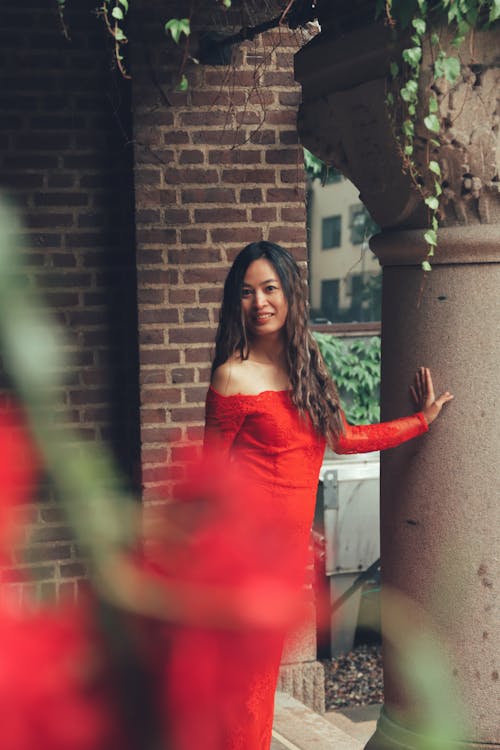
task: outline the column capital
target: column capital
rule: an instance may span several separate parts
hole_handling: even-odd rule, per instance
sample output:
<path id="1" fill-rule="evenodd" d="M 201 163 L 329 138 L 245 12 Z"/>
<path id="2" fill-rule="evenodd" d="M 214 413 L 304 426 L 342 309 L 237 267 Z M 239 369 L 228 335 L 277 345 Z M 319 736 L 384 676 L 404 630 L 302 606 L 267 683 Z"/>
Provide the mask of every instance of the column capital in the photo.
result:
<path id="1" fill-rule="evenodd" d="M 493 263 L 500 263 L 500 224 L 484 224 L 463 226 L 445 227 L 438 231 L 438 245 L 431 261 L 433 266 L 446 265 Z M 384 230 L 370 239 L 370 247 L 382 266 L 419 266 L 427 257 L 428 250 L 424 238 L 425 229 L 415 229 L 411 230 Z"/>
<path id="2" fill-rule="evenodd" d="M 299 110 L 298 129 L 303 145 L 327 163 L 338 169 L 357 186 L 362 200 L 379 226 L 394 229 L 428 228 L 429 212 L 424 199 L 435 191 L 436 175 L 428 167 L 430 160 L 440 164 L 440 225 L 444 227 L 468 227 L 475 233 L 480 225 L 500 224 L 500 149 L 497 94 L 500 84 L 500 69 L 497 52 L 500 41 L 500 29 L 471 33 L 460 49 L 461 73 L 453 87 L 442 78 L 435 82 L 432 74 L 435 51 L 427 40 L 424 45 L 420 78 L 419 113 L 426 112 L 425 103 L 432 91 L 435 97 L 442 126 L 438 144 L 426 127 L 422 117 L 416 117 L 414 148 L 415 174 L 411 175 L 402 153 L 400 112 L 385 103 L 389 91 L 397 99 L 402 81 L 392 81 L 389 71 L 390 61 L 400 61 L 402 42 L 395 44 L 386 28 L 377 23 L 339 36 L 330 32 L 320 34 L 298 52 L 295 58 L 295 76 L 302 86 L 302 103 Z M 457 55 L 448 30 L 441 29 L 440 46 L 451 55 Z"/>

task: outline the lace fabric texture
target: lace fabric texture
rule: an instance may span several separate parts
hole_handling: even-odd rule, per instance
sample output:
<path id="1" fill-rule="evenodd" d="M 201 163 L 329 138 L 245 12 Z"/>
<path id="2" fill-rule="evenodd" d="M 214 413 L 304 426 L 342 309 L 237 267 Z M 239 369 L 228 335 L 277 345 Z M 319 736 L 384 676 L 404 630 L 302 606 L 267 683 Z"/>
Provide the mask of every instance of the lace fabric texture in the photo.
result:
<path id="1" fill-rule="evenodd" d="M 422 411 L 410 416 L 383 423 L 357 426 L 349 426 L 344 418 L 345 433 L 339 437 L 334 451 L 339 454 L 356 454 L 383 450 L 395 447 L 428 431 L 428 426 Z"/>
<path id="2" fill-rule="evenodd" d="M 285 564 L 296 578 L 297 592 L 301 588 L 307 556 L 319 473 L 326 442 L 313 428 L 309 420 L 300 416 L 287 391 L 266 391 L 257 395 L 222 396 L 211 387 L 207 393 L 205 444 L 207 449 L 223 453 L 241 469 L 245 484 L 245 502 L 252 502 L 252 514 L 263 519 L 267 529 L 278 528 L 286 530 L 287 543 L 279 549 Z M 284 632 L 233 633 L 184 627 L 172 632 L 172 664 L 170 672 L 170 715 L 173 745 L 178 750 L 269 750 L 271 739 L 275 690 L 284 638 Z M 422 413 L 382 424 L 355 427 L 347 425 L 335 448 L 338 453 L 368 452 L 390 448 L 425 432 L 428 428 Z"/>

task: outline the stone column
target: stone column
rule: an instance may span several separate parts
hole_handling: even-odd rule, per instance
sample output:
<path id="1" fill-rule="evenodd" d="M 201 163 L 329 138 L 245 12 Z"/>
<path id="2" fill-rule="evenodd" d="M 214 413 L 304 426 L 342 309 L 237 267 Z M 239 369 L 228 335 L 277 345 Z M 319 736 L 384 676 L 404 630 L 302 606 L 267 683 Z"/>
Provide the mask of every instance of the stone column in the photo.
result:
<path id="1" fill-rule="evenodd" d="M 498 601 L 500 542 L 500 431 L 499 427 L 500 319 L 500 202 L 498 188 L 498 117 L 496 96 L 500 75 L 493 51 L 499 40 L 478 33 L 463 52 L 463 76 L 453 91 L 439 90 L 440 112 L 447 125 L 441 150 L 432 157 L 441 162 L 445 192 L 438 249 L 429 275 L 420 269 L 427 250 L 423 241 L 427 215 L 421 194 L 402 169 L 400 153 L 384 103 L 388 62 L 394 55 L 384 29 L 364 29 L 336 38 L 325 25 L 322 34 L 296 55 L 296 75 L 304 90 L 298 129 L 305 146 L 344 172 L 360 188 L 360 196 L 383 231 L 371 243 L 383 267 L 382 363 L 382 419 L 390 419 L 410 412 L 407 387 L 418 365 L 431 367 L 437 391 L 449 389 L 456 396 L 425 436 L 383 454 L 381 468 L 381 546 L 383 577 L 382 617 L 384 644 L 385 706 L 375 734 L 366 747 L 372 750 L 429 749 L 440 731 L 464 748 L 495 748 L 500 744 L 499 695 L 500 615 Z M 424 58 L 422 78 L 425 83 L 429 61 Z M 426 137 L 420 128 L 422 150 Z"/>
<path id="2" fill-rule="evenodd" d="M 500 641 L 500 614 L 498 608 L 498 553 L 500 549 L 499 478 L 498 374 L 500 365 L 500 282 L 499 227 L 486 225 L 479 227 L 455 227 L 441 231 L 438 259 L 431 274 L 425 278 L 419 266 L 421 244 L 419 231 L 381 234 L 373 244 L 384 268 L 382 339 L 382 419 L 390 419 L 409 411 L 406 384 L 420 363 L 430 366 L 438 388 L 450 388 L 456 397 L 430 429 L 429 434 L 381 457 L 381 543 L 384 587 L 389 591 L 389 601 L 382 599 L 383 632 L 388 640 L 384 661 L 385 711 L 369 748 L 426 747 L 418 737 L 406 734 L 430 722 L 425 695 L 415 693 L 411 683 L 416 675 L 400 673 L 402 651 L 411 673 L 414 653 L 424 632 L 432 636 L 431 653 L 437 650 L 438 682 L 448 695 L 439 710 L 449 712 L 442 724 L 461 729 L 458 735 L 466 747 L 493 747 L 500 742 L 498 660 Z M 393 602 L 394 592 L 401 592 L 409 599 Z M 429 699 L 440 702 L 440 692 Z M 398 632 L 394 633 L 394 618 L 398 623 Z M 435 688 L 431 681 L 423 690 Z"/>

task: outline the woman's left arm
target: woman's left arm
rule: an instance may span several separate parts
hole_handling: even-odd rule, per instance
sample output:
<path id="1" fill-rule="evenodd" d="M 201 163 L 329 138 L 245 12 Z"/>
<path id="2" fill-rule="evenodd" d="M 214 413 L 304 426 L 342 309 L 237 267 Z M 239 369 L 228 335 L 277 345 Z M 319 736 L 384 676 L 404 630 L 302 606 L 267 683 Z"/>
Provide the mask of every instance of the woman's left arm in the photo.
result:
<path id="1" fill-rule="evenodd" d="M 383 450 L 397 446 L 428 431 L 429 424 L 437 418 L 444 404 L 454 398 L 448 391 L 436 399 L 430 372 L 428 368 L 420 368 L 415 375 L 414 385 L 410 387 L 411 394 L 419 411 L 414 415 L 378 424 L 351 426 L 344 421 L 345 433 L 339 437 L 334 449 L 335 453 L 344 454 L 362 453 Z"/>

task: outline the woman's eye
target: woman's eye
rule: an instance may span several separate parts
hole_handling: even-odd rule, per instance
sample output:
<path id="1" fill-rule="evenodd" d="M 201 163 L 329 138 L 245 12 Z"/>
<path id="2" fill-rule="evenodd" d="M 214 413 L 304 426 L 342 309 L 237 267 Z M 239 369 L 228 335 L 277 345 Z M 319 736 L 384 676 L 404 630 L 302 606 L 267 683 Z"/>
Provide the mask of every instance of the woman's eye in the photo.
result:
<path id="1" fill-rule="evenodd" d="M 243 297 L 247 297 L 250 296 L 251 292 L 251 290 L 249 289 L 243 289 L 241 293 L 242 298 Z"/>
<path id="2" fill-rule="evenodd" d="M 270 286 L 266 287 L 266 291 L 268 291 L 268 292 L 277 290 L 277 287 L 272 285 L 268 285 Z"/>

